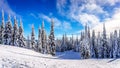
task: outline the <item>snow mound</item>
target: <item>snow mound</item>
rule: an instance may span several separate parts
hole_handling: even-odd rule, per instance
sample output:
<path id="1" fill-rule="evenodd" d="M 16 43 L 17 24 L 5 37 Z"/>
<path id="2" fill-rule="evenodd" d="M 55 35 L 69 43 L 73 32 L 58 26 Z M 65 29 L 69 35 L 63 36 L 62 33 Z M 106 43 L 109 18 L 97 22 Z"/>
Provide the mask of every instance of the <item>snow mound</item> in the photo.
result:
<path id="1" fill-rule="evenodd" d="M 54 57 L 50 56 L 52 55 L 47 55 L 36 52 L 28 49 L 17 47 L 5 45 L 0 45 L 0 68 L 119 68 L 120 66 L 120 59 L 90 59 L 82 60 L 78 58 L 80 58 L 79 53 L 74 52 L 70 51 L 62 52 L 64 53 L 60 52 L 57 52 L 57 55 Z"/>

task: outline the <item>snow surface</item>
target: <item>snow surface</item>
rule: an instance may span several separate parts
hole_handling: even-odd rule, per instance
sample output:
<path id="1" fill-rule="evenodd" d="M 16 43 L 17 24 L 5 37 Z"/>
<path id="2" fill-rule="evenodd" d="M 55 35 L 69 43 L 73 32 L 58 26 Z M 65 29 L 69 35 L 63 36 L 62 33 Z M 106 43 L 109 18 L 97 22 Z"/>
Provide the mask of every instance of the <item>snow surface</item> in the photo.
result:
<path id="1" fill-rule="evenodd" d="M 39 53 L 28 49 L 17 47 L 5 45 L 0 45 L 0 68 L 120 68 L 120 59 L 80 59 L 80 57 L 79 53 L 74 52 L 70 51 L 62 52 L 64 53 L 60 52 L 57 52 L 57 55 L 54 57 L 53 57 L 50 55 L 41 54 Z"/>

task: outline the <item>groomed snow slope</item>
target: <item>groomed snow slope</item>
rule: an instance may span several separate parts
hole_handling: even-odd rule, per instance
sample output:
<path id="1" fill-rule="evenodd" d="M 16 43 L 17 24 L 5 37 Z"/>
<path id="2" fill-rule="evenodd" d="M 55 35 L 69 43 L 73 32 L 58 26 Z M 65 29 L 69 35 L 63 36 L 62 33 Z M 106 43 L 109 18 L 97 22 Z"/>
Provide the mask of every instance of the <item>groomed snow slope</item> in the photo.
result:
<path id="1" fill-rule="evenodd" d="M 0 45 L 0 68 L 120 68 L 120 59 L 92 59 L 80 60 L 79 58 L 79 54 L 71 51 L 66 52 L 62 53 L 58 52 L 56 57 L 53 57 L 49 55 L 44 55 L 31 50 L 26 49 L 17 47 L 4 45 Z"/>

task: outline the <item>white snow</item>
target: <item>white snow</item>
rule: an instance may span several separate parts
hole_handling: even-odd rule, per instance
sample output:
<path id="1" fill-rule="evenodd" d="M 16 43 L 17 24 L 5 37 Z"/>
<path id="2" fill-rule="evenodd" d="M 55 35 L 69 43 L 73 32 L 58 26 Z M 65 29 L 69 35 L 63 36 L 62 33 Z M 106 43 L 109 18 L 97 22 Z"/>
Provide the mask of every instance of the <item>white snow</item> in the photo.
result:
<path id="1" fill-rule="evenodd" d="M 79 53 L 74 52 L 70 51 L 67 51 L 63 53 L 59 52 L 58 51 L 56 57 L 53 57 L 50 55 L 41 54 L 37 52 L 23 48 L 11 46 L 5 45 L 0 45 L 0 68 L 119 68 L 120 66 L 120 59 L 79 59 L 80 57 Z"/>

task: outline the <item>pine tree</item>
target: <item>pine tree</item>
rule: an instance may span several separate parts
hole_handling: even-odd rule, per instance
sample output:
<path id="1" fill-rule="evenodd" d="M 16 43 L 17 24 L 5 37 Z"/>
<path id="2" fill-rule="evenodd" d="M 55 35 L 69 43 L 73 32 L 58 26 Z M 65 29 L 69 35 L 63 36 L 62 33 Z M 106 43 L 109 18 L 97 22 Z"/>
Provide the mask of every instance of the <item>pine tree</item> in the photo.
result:
<path id="1" fill-rule="evenodd" d="M 75 52 L 79 52 L 79 41 L 78 36 L 77 34 L 76 39 L 74 49 Z"/>
<path id="2" fill-rule="evenodd" d="M 56 45 L 56 51 L 59 52 L 61 51 L 61 39 L 59 39 L 57 38 L 55 43 Z"/>
<path id="3" fill-rule="evenodd" d="M 42 49 L 41 42 L 41 30 L 39 26 L 39 28 L 38 32 L 39 30 L 38 35 L 38 40 L 37 44 L 38 48 L 38 50 L 40 53 Z"/>
<path id="4" fill-rule="evenodd" d="M 92 55 L 91 53 L 92 57 L 96 58 L 94 57 L 96 57 L 95 54 L 95 49 L 96 51 L 95 46 L 95 31 L 93 29 L 92 34 L 92 40 L 91 44 L 92 42 L 91 47 L 91 51 Z"/>
<path id="5" fill-rule="evenodd" d="M 120 31 L 119 29 L 119 33 L 118 42 L 118 57 L 120 57 Z"/>
<path id="6" fill-rule="evenodd" d="M 44 37 L 45 35 L 45 40 L 44 44 L 45 48 L 44 53 L 47 54 L 48 53 L 48 49 L 47 40 L 46 30 L 44 33 L 45 34 Z"/>
<path id="7" fill-rule="evenodd" d="M 73 49 L 74 45 L 73 33 L 72 36 L 72 42 L 71 49 Z"/>
<path id="8" fill-rule="evenodd" d="M 61 48 L 61 52 L 62 52 L 66 51 L 67 47 L 66 48 L 65 36 L 64 34 L 62 38 Z"/>
<path id="9" fill-rule="evenodd" d="M 106 58 L 107 56 L 107 41 L 106 34 L 105 23 L 103 23 L 103 29 L 102 42 L 102 48 L 103 46 L 102 51 L 102 58 Z"/>
<path id="10" fill-rule="evenodd" d="M 99 56 L 99 52 L 98 54 L 99 47 L 96 43 L 96 39 L 95 32 L 93 29 L 92 35 L 92 39 L 93 51 L 94 54 L 93 57 L 98 58 Z"/>
<path id="11" fill-rule="evenodd" d="M 69 46 L 68 50 L 73 50 L 74 48 L 74 44 L 73 33 L 71 38 L 70 36 L 70 39 L 68 43 L 69 43 L 68 48 Z"/>
<path id="12" fill-rule="evenodd" d="M 30 39 L 28 34 L 27 39 L 27 43 L 26 48 L 30 49 L 30 45 L 31 47 L 30 43 Z"/>
<path id="13" fill-rule="evenodd" d="M 0 27 L 0 44 L 4 44 L 4 28 L 5 30 L 4 23 L 4 11 L 2 9 L 2 23 Z"/>
<path id="14" fill-rule="evenodd" d="M 50 45 L 51 49 L 50 47 L 51 51 L 51 55 L 53 55 L 54 57 L 56 49 L 55 47 L 55 43 L 54 30 L 54 22 L 52 18 L 51 23 L 51 29 L 49 38 L 50 40 Z"/>
<path id="15" fill-rule="evenodd" d="M 35 50 L 35 36 L 34 29 L 34 25 L 32 25 L 32 29 L 31 36 L 31 48 Z"/>
<path id="16" fill-rule="evenodd" d="M 88 34 L 89 30 L 88 32 L 89 28 L 87 26 L 86 24 L 85 29 L 85 33 L 82 34 L 84 35 L 82 41 L 81 42 L 80 53 L 81 51 L 80 55 L 81 53 L 81 58 L 86 59 L 90 58 L 90 43 L 89 32 Z"/>
<path id="17" fill-rule="evenodd" d="M 113 58 L 117 58 L 117 53 L 118 49 L 117 51 L 118 46 L 117 33 L 116 29 L 114 32 L 114 40 L 113 53 Z"/>
<path id="18" fill-rule="evenodd" d="M 102 39 L 100 35 L 100 32 L 98 32 L 97 40 L 97 44 L 96 44 L 98 48 L 98 58 L 102 58 L 102 48 L 103 48 L 101 43 L 102 41 L 101 42 Z"/>
<path id="19" fill-rule="evenodd" d="M 21 47 L 26 47 L 26 44 L 25 39 L 23 33 L 23 29 L 22 20 L 20 18 L 20 24 L 19 28 L 18 41 L 18 46 Z"/>
<path id="20" fill-rule="evenodd" d="M 45 53 L 45 35 L 44 24 L 44 20 L 42 23 L 41 36 L 41 41 L 42 51 L 40 52 Z"/>
<path id="21" fill-rule="evenodd" d="M 85 36 L 84 37 L 84 32 L 81 32 L 81 37 L 80 46 L 81 44 L 80 49 L 80 53 L 81 59 L 84 59 L 85 53 L 85 46 L 83 41 Z"/>
<path id="22" fill-rule="evenodd" d="M 113 47 L 114 47 L 113 43 L 114 39 L 113 41 L 113 35 L 114 34 L 110 33 L 109 46 L 110 44 L 110 58 L 113 58 Z"/>
<path id="23" fill-rule="evenodd" d="M 15 16 L 14 19 L 14 24 L 12 37 L 12 45 L 14 46 L 18 46 L 18 24 Z"/>
<path id="24" fill-rule="evenodd" d="M 12 38 L 11 40 L 12 36 L 12 26 L 10 18 L 10 15 L 8 15 L 8 21 L 5 26 L 5 29 L 4 34 L 5 32 L 4 37 L 4 44 L 7 45 L 11 45 Z"/>

